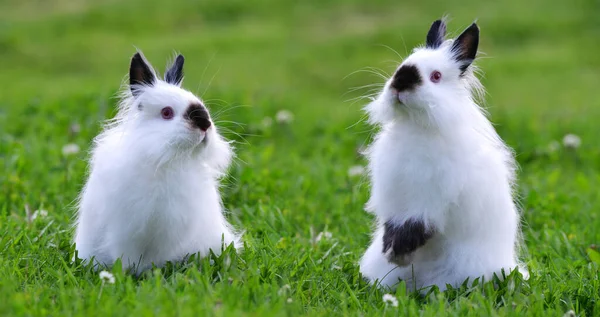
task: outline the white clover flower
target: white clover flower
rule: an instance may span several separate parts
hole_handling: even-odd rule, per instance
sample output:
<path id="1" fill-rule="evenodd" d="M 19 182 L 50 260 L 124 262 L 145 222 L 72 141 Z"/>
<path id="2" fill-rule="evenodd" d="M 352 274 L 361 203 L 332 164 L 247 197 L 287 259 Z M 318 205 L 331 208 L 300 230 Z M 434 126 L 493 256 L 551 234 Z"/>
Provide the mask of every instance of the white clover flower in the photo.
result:
<path id="1" fill-rule="evenodd" d="M 281 296 L 285 294 L 289 291 L 291 290 L 291 288 L 289 284 L 286 284 L 282 286 L 278 291 L 278 295 Z"/>
<path id="2" fill-rule="evenodd" d="M 81 130 L 81 126 L 77 123 L 73 123 L 70 127 L 70 132 L 74 134 L 76 134 L 80 132 Z"/>
<path id="3" fill-rule="evenodd" d="M 316 236 L 315 241 L 318 242 L 322 240 L 323 239 L 331 239 L 332 237 L 332 233 L 330 232 L 324 231 L 326 232 L 321 232 Z"/>
<path id="4" fill-rule="evenodd" d="M 563 145 L 567 148 L 576 149 L 581 145 L 581 141 L 580 137 L 574 134 L 568 134 L 564 136 L 563 141 Z"/>
<path id="5" fill-rule="evenodd" d="M 394 307 L 398 307 L 398 301 L 396 297 L 394 295 L 390 294 L 384 294 L 383 297 L 383 302 L 387 304 L 385 305 L 390 305 Z"/>
<path id="6" fill-rule="evenodd" d="M 287 301 L 287 303 L 292 303 L 293 302 L 292 298 L 288 298 Z"/>
<path id="7" fill-rule="evenodd" d="M 558 151 L 560 148 L 560 143 L 558 141 L 554 140 L 550 142 L 547 147 L 548 151 L 548 152 L 552 153 Z"/>
<path id="8" fill-rule="evenodd" d="M 577 316 L 575 312 L 572 310 L 570 310 L 566 312 L 563 316 L 564 317 L 573 317 Z"/>
<path id="9" fill-rule="evenodd" d="M 364 144 L 359 146 L 356 149 L 356 154 L 360 155 L 361 156 L 365 155 L 368 149 L 368 146 Z"/>
<path id="10" fill-rule="evenodd" d="M 99 274 L 99 276 L 103 283 L 115 284 L 115 278 L 113 274 L 107 271 L 101 271 Z"/>
<path id="11" fill-rule="evenodd" d="M 42 218 L 46 217 L 48 214 L 47 210 L 35 210 L 31 217 L 31 220 L 34 220 L 39 217 Z"/>
<path id="12" fill-rule="evenodd" d="M 364 174 L 365 172 L 365 167 L 364 167 L 360 165 L 354 165 L 356 166 L 351 166 L 348 171 L 348 176 L 351 177 L 359 176 Z"/>
<path id="13" fill-rule="evenodd" d="M 264 117 L 261 122 L 261 126 L 264 128 L 268 128 L 272 126 L 273 122 L 273 119 L 270 117 Z"/>
<path id="14" fill-rule="evenodd" d="M 76 154 L 80 151 L 80 149 L 78 145 L 73 143 L 69 143 L 69 144 L 64 145 L 62 149 L 62 154 L 65 156 L 70 156 Z"/>
<path id="15" fill-rule="evenodd" d="M 294 117 L 293 113 L 287 110 L 281 110 L 279 111 L 278 111 L 275 117 L 277 122 L 281 124 L 287 124 L 292 122 L 294 118 Z"/>

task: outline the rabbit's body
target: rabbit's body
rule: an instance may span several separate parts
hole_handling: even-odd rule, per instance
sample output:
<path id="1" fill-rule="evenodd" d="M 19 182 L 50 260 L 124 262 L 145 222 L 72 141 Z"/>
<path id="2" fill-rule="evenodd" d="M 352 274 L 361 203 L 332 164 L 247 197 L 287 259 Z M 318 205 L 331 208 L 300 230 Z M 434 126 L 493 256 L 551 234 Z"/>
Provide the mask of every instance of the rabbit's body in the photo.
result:
<path id="1" fill-rule="evenodd" d="M 190 104 L 197 104 L 201 101 L 191 94 L 165 82 L 155 81 L 151 87 L 142 88 L 136 98 L 129 97 L 124 100 L 117 124 L 110 126 L 96 138 L 91 160 L 89 178 L 80 197 L 75 241 L 79 258 L 90 260 L 93 256 L 100 264 L 111 265 L 120 257 L 124 268 L 134 268 L 138 273 L 155 265 L 160 267 L 168 261 L 179 261 L 192 254 L 207 255 L 211 248 L 217 255 L 223 247 L 233 242 L 239 247 L 238 239 L 223 215 L 223 209 L 218 189 L 220 176 L 229 163 L 232 153 L 228 143 L 222 140 L 213 126 L 205 130 L 191 129 L 185 120 L 177 117 Z M 154 118 L 155 106 L 173 105 L 175 115 L 171 119 Z M 157 127 L 145 128 L 149 122 Z"/>
<path id="2" fill-rule="evenodd" d="M 468 131 L 454 133 L 450 136 L 433 135 L 407 122 L 396 122 L 384 128 L 369 151 L 372 185 L 372 195 L 367 208 L 380 219 L 391 219 L 400 224 L 411 218 L 424 216 L 438 228 L 438 233 L 423 246 L 415 251 L 408 266 L 395 268 L 383 254 L 383 224 L 380 224 L 374 239 L 361 264 L 363 274 L 370 278 L 382 278 L 388 274 L 383 283 L 390 286 L 397 283 L 399 278 L 406 280 L 408 286 L 420 288 L 431 285 L 438 285 L 443 288 L 447 282 L 461 283 L 468 277 L 485 276 L 489 279 L 498 268 L 513 268 L 516 264 L 514 249 L 518 223 L 518 218 L 506 178 L 510 173 L 503 159 L 509 156 L 503 150 L 486 141 L 484 136 Z M 413 273 L 419 279 L 412 282 Z"/>
<path id="3" fill-rule="evenodd" d="M 221 250 L 221 238 L 226 245 L 236 240 L 222 214 L 221 204 L 216 182 L 211 176 L 207 167 L 189 162 L 173 162 L 157 169 L 155 165 L 139 166 L 139 158 L 127 157 L 127 145 L 122 142 L 117 147 L 111 140 L 109 146 L 98 145 L 96 154 L 99 163 L 94 165 L 81 200 L 81 213 L 76 243 L 79 247 L 79 256 L 85 259 L 97 254 L 97 260 L 102 263 L 112 263 L 118 258 L 123 256 L 122 262 L 127 265 L 138 263 L 140 271 L 146 269 L 153 263 L 157 266 L 163 265 L 166 260 L 180 260 L 186 255 L 198 252 L 205 256 L 210 248 L 217 252 Z M 113 164 L 102 158 L 105 154 L 119 163 Z M 120 136 L 114 135 L 115 140 Z"/>
<path id="4" fill-rule="evenodd" d="M 519 222 L 518 212 L 512 197 L 512 187 L 515 167 L 512 154 L 496 133 L 471 96 L 470 90 L 479 87 L 472 73 L 459 73 L 459 67 L 446 57 L 452 41 L 448 41 L 439 47 L 417 51 L 404 61 L 402 65 L 417 65 L 421 85 L 405 91 L 406 83 L 394 82 L 411 76 L 397 76 L 389 80 L 380 96 L 366 107 L 373 122 L 381 125 L 381 130 L 367 152 L 373 190 L 366 209 L 377 216 L 378 224 L 372 243 L 361 260 L 361 271 L 368 280 L 392 287 L 403 279 L 411 290 L 435 285 L 444 290 L 447 283 L 457 287 L 468 278 L 484 277 L 488 280 L 502 269 L 509 271 L 517 266 L 516 252 Z M 439 70 L 444 74 L 446 82 L 427 83 L 424 74 Z"/>

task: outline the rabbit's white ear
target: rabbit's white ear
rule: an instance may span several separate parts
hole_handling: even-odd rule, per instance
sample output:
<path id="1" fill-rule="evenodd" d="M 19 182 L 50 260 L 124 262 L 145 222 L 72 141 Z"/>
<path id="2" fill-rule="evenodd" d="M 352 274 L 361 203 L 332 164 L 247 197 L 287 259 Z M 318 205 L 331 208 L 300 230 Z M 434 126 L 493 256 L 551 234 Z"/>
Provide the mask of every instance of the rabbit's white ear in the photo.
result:
<path id="1" fill-rule="evenodd" d="M 474 23 L 466 29 L 453 43 L 451 51 L 454 55 L 455 60 L 460 63 L 460 70 L 464 73 L 467 68 L 474 60 L 477 52 L 479 39 L 479 29 L 476 23 Z"/>
<path id="2" fill-rule="evenodd" d="M 183 55 L 179 54 L 176 58 L 173 64 L 166 72 L 164 76 L 164 79 L 167 83 L 179 86 L 181 83 L 183 79 L 183 71 L 184 59 Z"/>
<path id="3" fill-rule="evenodd" d="M 435 20 L 432 24 L 426 38 L 426 47 L 428 48 L 435 49 L 439 48 L 444 41 L 446 32 L 446 27 L 445 23 L 441 20 Z"/>
<path id="4" fill-rule="evenodd" d="M 139 92 L 139 88 L 142 86 L 149 86 L 154 84 L 157 79 L 154 71 L 149 63 L 145 58 L 141 52 L 137 52 L 132 58 L 131 61 L 129 73 L 130 87 L 131 91 L 134 96 L 137 96 Z"/>

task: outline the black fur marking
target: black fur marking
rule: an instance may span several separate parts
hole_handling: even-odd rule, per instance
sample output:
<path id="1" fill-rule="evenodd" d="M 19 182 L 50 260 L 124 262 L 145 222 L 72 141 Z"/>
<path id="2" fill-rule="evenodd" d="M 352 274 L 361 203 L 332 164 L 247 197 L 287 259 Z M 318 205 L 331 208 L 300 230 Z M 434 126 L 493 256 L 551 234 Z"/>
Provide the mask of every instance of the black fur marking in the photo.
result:
<path id="1" fill-rule="evenodd" d="M 426 38 L 426 47 L 431 49 L 435 49 L 439 48 L 444 41 L 446 32 L 446 27 L 445 23 L 441 20 L 435 20 L 431 26 Z"/>
<path id="2" fill-rule="evenodd" d="M 132 58 L 131 61 L 129 73 L 130 84 L 130 88 L 133 95 L 136 96 L 139 94 L 139 89 L 135 85 L 153 85 L 156 80 L 156 76 L 151 66 L 145 58 L 141 52 L 137 52 Z"/>
<path id="3" fill-rule="evenodd" d="M 384 226 L 383 247 L 383 253 L 387 253 L 390 248 L 392 249 L 392 258 L 408 254 L 413 252 L 417 249 L 422 246 L 434 235 L 435 231 L 433 228 L 426 228 L 422 220 L 416 220 L 410 219 L 401 225 L 394 225 L 391 221 L 387 221 Z"/>
<path id="4" fill-rule="evenodd" d="M 195 127 L 199 128 L 203 131 L 206 131 L 211 125 L 210 117 L 208 111 L 203 105 L 199 104 L 190 104 L 183 116 L 187 120 Z"/>
<path id="5" fill-rule="evenodd" d="M 470 26 L 455 40 L 451 49 L 454 55 L 455 60 L 460 63 L 460 69 L 463 74 L 471 64 L 475 58 L 477 52 L 479 40 L 479 29 L 476 23 L 474 23 Z"/>
<path id="6" fill-rule="evenodd" d="M 183 79 L 183 71 L 184 59 L 183 55 L 178 55 L 175 60 L 173 64 L 166 72 L 164 76 L 165 81 L 170 84 L 176 85 L 180 85 Z"/>
<path id="7" fill-rule="evenodd" d="M 422 83 L 422 79 L 416 66 L 412 65 L 404 65 L 399 69 L 397 70 L 394 76 L 391 86 L 399 92 L 404 91 L 411 90 L 415 89 L 418 85 Z"/>

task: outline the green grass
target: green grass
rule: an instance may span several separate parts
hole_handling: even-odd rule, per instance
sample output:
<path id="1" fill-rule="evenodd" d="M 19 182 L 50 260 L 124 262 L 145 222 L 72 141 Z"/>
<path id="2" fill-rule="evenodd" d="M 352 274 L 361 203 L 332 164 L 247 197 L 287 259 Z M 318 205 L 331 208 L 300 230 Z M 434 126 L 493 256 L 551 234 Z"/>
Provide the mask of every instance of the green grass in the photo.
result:
<path id="1" fill-rule="evenodd" d="M 402 4 L 397 1 L 242 1 L 74 0 L 0 1 L 0 316 L 180 315 L 271 316 L 389 315 L 560 316 L 571 309 L 580 316 L 600 316 L 600 257 L 592 245 L 600 243 L 600 147 L 596 118 L 600 117 L 600 40 L 600 3 L 594 0 L 481 2 L 428 0 Z M 478 63 L 484 71 L 488 108 L 501 136 L 515 149 L 521 169 L 518 182 L 524 220 L 524 234 L 531 277 L 525 284 L 513 276 L 496 289 L 488 284 L 421 297 L 398 290 L 399 307 L 386 306 L 381 297 L 387 292 L 370 287 L 360 277 L 357 261 L 368 244 L 372 218 L 362 209 L 370 191 L 366 178 L 347 176 L 350 166 L 366 164 L 356 150 L 369 142 L 373 131 L 361 120 L 364 101 L 348 101 L 368 91 L 351 92 L 350 88 L 382 81 L 374 74 L 354 71 L 373 66 L 390 73 L 400 58 L 386 45 L 405 56 L 409 49 L 423 42 L 429 24 L 444 13 L 451 16 L 449 28 L 455 35 L 476 18 L 482 30 L 480 49 L 487 54 Z M 115 269 L 116 284 L 103 284 L 95 271 L 69 261 L 74 251 L 71 241 L 72 203 L 85 180 L 86 152 L 102 121 L 114 115 L 115 96 L 136 46 L 161 70 L 176 49 L 187 57 L 185 87 L 202 95 L 227 131 L 226 136 L 237 141 L 237 160 L 222 190 L 230 221 L 245 231 L 245 250 L 239 254 L 229 251 L 219 258 L 198 260 L 150 272 L 139 281 Z M 549 145 L 570 132 L 582 137 L 580 148 L 549 150 Z M 294 122 L 266 127 L 260 123 L 285 108 L 294 114 Z M 75 156 L 63 157 L 61 147 L 73 142 L 83 150 Z M 49 215 L 30 220 L 26 213 L 46 209 Z M 328 231 L 332 238 L 316 241 L 317 234 Z M 69 131 L 73 123 L 81 126 L 80 132 Z"/>

